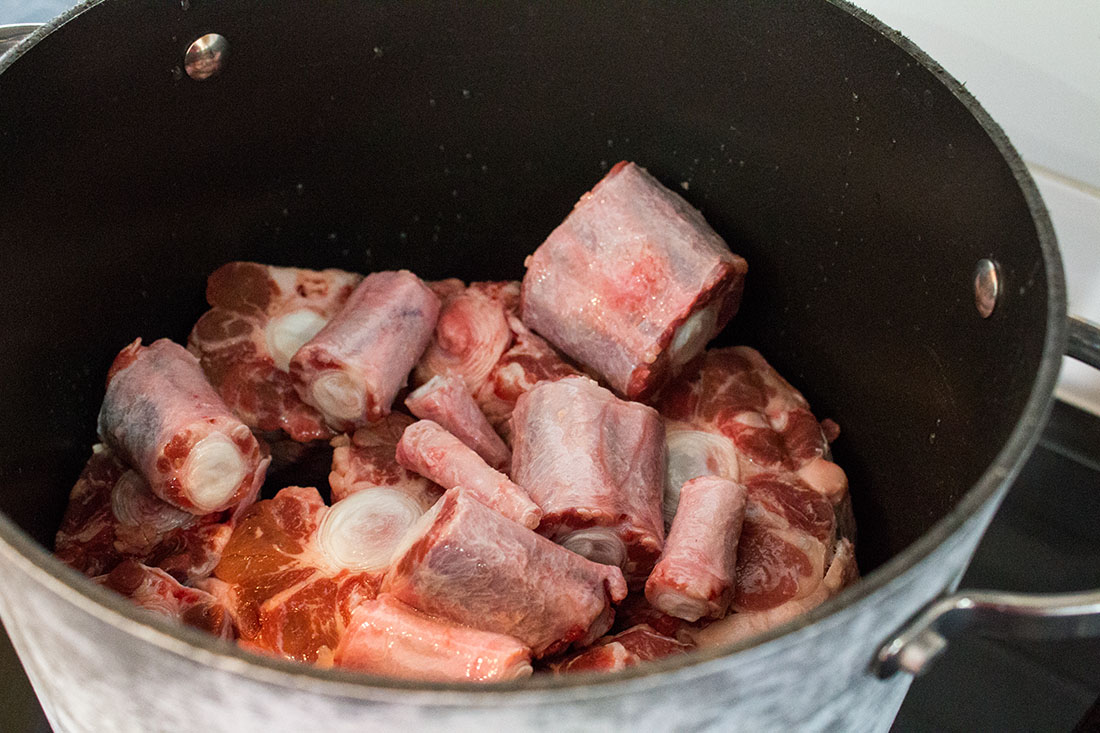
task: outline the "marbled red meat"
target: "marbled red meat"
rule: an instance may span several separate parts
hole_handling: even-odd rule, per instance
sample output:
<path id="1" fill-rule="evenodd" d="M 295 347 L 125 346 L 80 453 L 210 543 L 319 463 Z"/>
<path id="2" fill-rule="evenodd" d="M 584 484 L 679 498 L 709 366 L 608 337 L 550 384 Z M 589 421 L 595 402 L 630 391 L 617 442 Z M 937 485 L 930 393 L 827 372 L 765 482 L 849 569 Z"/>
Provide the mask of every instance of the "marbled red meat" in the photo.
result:
<path id="1" fill-rule="evenodd" d="M 461 486 L 486 506 L 528 529 L 533 529 L 538 526 L 543 513 L 527 492 L 504 475 L 490 466 L 475 452 L 437 424 L 429 420 L 421 420 L 406 428 L 397 447 L 396 458 L 401 465 L 420 474 L 447 489 Z"/>
<path id="2" fill-rule="evenodd" d="M 362 279 L 361 275 L 335 269 L 313 270 L 266 265 L 250 262 L 230 262 L 216 270 L 208 279 L 206 297 L 211 309 L 198 320 L 188 339 L 188 349 L 198 357 L 206 375 L 235 414 L 249 427 L 263 432 L 282 430 L 296 441 L 330 438 L 332 433 L 317 410 L 301 401 L 287 372 L 292 355 L 327 323 Z"/>
<path id="3" fill-rule="evenodd" d="M 360 511 L 359 503 L 377 492 L 371 491 L 354 494 L 330 508 L 326 506 L 315 488 L 289 487 L 281 490 L 273 499 L 259 502 L 243 515 L 228 544 L 215 571 L 216 578 L 228 585 L 221 590 L 231 601 L 242 640 L 251 647 L 302 661 L 328 664 L 353 612 L 362 602 L 374 598 L 399 536 L 388 535 L 382 545 L 373 544 L 395 517 Z"/>
<path id="4" fill-rule="evenodd" d="M 618 634 L 599 640 L 589 649 L 579 652 L 550 666 L 557 673 L 596 672 L 606 672 L 617 671 L 641 662 L 650 661 L 690 650 L 692 646 L 657 632 L 647 625 L 638 625 Z"/>
<path id="5" fill-rule="evenodd" d="M 507 471 L 511 461 L 511 451 L 495 431 L 473 398 L 462 378 L 452 374 L 435 376 L 408 396 L 405 401 L 406 406 L 416 417 L 434 421 L 472 449 L 496 470 Z"/>
<path id="6" fill-rule="evenodd" d="M 226 608 L 212 595 L 204 591 L 183 586 L 174 578 L 163 570 L 146 566 L 134 560 L 125 560 L 114 568 L 110 573 L 93 578 L 96 582 L 129 598 L 138 605 L 142 607 L 225 639 L 234 639 L 236 634 L 234 624 Z"/>
<path id="7" fill-rule="evenodd" d="M 663 423 L 654 409 L 637 403 L 624 401 L 586 377 L 568 377 L 552 382 L 544 382 L 520 397 L 513 414 L 513 476 L 545 513 L 538 532 L 591 559 L 621 567 L 631 584 L 643 583 L 658 557 L 664 544 L 662 495 L 665 472 L 665 440 Z"/>
<path id="8" fill-rule="evenodd" d="M 693 622 L 702 617 L 715 619 L 724 616 L 732 599 L 737 559 L 737 548 L 745 512 L 747 492 L 743 485 L 718 476 L 701 476 L 687 481 L 681 488 L 679 505 L 661 557 L 646 583 L 645 595 L 653 606 L 667 614 Z"/>
<path id="9" fill-rule="evenodd" d="M 337 430 L 348 431 L 380 419 L 389 413 L 394 399 L 430 341 L 440 309 L 439 299 L 418 277 L 407 271 L 387 271 L 370 274 L 357 286 L 338 313 L 307 343 L 300 348 L 290 361 L 290 373 L 296 389 L 303 401 L 319 410 L 329 425 Z"/>
<path id="10" fill-rule="evenodd" d="M 384 593 L 375 600 L 362 603 L 353 614 L 335 653 L 335 664 L 378 675 L 425 681 L 485 682 L 509 680 L 529 676 L 532 672 L 530 649 L 513 637 L 449 623 L 426 615 Z"/>
<path id="11" fill-rule="evenodd" d="M 55 541 L 55 553 L 59 559 L 79 571 L 91 576 L 108 573 L 127 559 L 162 569 L 181 581 L 190 583 L 207 576 L 212 572 L 232 531 L 229 511 L 197 516 L 173 506 L 155 496 L 139 473 L 123 464 L 106 446 L 98 445 L 70 494 L 69 502 Z"/>
<path id="12" fill-rule="evenodd" d="M 98 421 L 100 438 L 145 478 L 154 494 L 168 502 L 194 514 L 206 514 L 230 508 L 256 495 L 265 477 L 269 460 L 248 427 L 235 417 L 204 376 L 197 358 L 175 343 L 163 338 L 144 348 L 139 338 L 117 356 L 108 374 L 107 388 Z"/>
<path id="13" fill-rule="evenodd" d="M 402 466 L 396 459 L 396 449 L 403 433 L 415 420 L 407 415 L 395 412 L 374 423 L 358 429 L 351 435 L 342 434 L 332 440 L 333 452 L 329 480 L 332 501 L 337 502 L 356 492 L 381 487 L 395 489 L 405 493 L 427 509 L 442 495 L 443 489 L 428 479 Z"/>
<path id="14" fill-rule="evenodd" d="M 522 321 L 576 361 L 594 370 L 619 393 L 631 399 L 643 399 L 656 391 L 725 327 L 738 308 L 747 267 L 745 260 L 735 255 L 693 207 L 638 166 L 624 161 L 616 165 L 589 193 L 583 195 L 567 218 L 528 259 L 522 290 Z"/>
<path id="15" fill-rule="evenodd" d="M 467 289 L 459 280 L 446 280 L 431 284 L 443 304 L 432 341 L 416 368 L 414 378 L 416 384 L 424 384 L 435 376 L 449 375 L 461 377 L 470 393 L 495 430 L 507 439 L 510 435 L 509 419 L 518 397 L 540 381 L 578 374 L 547 342 L 527 329 L 518 317 L 520 286 L 518 282 L 474 282 Z"/>
<path id="16" fill-rule="evenodd" d="M 829 498 L 835 506 L 844 502 L 847 496 L 847 479 L 842 469 L 830 461 L 828 444 L 821 426 L 811 413 L 804 397 L 780 376 L 757 351 L 748 347 L 711 349 L 686 368 L 684 374 L 664 391 L 657 406 L 663 416 L 701 430 L 724 436 L 732 441 L 739 455 L 739 476 L 744 479 L 755 473 L 795 472 L 807 484 Z"/>
<path id="17" fill-rule="evenodd" d="M 615 615 L 611 604 L 624 599 L 627 589 L 619 568 L 590 562 L 484 506 L 464 489 L 451 489 L 421 520 L 421 524 L 410 534 L 385 577 L 381 590 L 422 611 L 460 624 L 515 637 L 531 648 L 536 658 L 559 652 L 574 643 L 584 646 L 599 638 L 610 626 Z"/>

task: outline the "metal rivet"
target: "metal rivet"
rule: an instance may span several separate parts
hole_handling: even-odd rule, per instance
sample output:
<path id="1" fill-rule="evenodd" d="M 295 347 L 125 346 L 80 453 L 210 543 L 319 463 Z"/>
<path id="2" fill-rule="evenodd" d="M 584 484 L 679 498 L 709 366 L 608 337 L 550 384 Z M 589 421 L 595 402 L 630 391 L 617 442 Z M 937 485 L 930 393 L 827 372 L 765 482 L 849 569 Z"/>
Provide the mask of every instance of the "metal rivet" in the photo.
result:
<path id="1" fill-rule="evenodd" d="M 988 318 L 993 312 L 996 306 L 1000 290 L 999 275 L 996 263 L 990 259 L 983 259 L 978 262 L 975 272 L 974 281 L 975 305 L 980 315 L 984 318 Z"/>
<path id="2" fill-rule="evenodd" d="M 198 81 L 202 81 L 212 77 L 217 74 L 223 69 L 228 53 L 228 42 L 221 34 L 212 33 L 203 36 L 192 43 L 185 53 L 184 68 L 191 78 Z"/>

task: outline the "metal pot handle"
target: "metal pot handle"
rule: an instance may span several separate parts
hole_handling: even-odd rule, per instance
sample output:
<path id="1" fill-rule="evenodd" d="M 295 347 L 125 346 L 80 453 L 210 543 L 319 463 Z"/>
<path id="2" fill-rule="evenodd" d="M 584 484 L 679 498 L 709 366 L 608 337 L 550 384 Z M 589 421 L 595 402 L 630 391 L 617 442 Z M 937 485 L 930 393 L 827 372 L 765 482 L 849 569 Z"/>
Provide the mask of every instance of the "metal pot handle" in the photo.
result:
<path id="1" fill-rule="evenodd" d="M 872 671 L 884 680 L 901 670 L 919 676 L 945 649 L 949 640 L 965 632 L 976 632 L 982 635 L 1034 639 L 1058 639 L 1100 636 L 1100 591 L 1060 594 L 1027 594 L 992 591 L 959 591 L 935 600 L 912 618 L 880 647 L 872 663 Z M 1100 325 L 1072 316 L 1069 320 L 1067 355 L 1100 370 Z"/>

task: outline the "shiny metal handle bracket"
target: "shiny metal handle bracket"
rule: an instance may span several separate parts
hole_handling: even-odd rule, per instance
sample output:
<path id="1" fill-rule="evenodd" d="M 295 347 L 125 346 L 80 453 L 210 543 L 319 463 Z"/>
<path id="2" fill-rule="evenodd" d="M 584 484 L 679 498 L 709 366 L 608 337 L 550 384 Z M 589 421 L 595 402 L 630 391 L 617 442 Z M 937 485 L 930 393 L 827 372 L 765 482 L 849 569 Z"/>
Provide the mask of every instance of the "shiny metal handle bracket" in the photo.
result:
<path id="1" fill-rule="evenodd" d="M 1100 591 L 1060 594 L 1026 594 L 992 591 L 960 591 L 935 600 L 909 621 L 880 647 L 872 663 L 872 671 L 879 677 L 885 679 L 900 671 L 918 675 L 927 670 L 931 664 L 946 648 L 950 640 L 965 632 L 974 632 L 982 635 L 1015 638 L 1052 639 L 1100 636 Z M 1080 318 L 1070 317 L 1066 355 L 1100 370 L 1100 326 Z"/>

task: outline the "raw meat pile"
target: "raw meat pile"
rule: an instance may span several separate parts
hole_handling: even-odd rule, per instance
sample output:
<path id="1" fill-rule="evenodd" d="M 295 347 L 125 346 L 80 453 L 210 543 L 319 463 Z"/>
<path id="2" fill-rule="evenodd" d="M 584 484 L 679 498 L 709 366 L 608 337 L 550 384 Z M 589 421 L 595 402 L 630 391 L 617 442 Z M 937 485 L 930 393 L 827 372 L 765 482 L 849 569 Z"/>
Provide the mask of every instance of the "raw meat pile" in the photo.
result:
<path id="1" fill-rule="evenodd" d="M 74 489 L 55 546 L 61 560 L 145 607 L 270 655 L 424 681 L 497 681 L 533 674 L 606 671 L 755 635 L 813 608 L 857 578 L 846 476 L 829 458 L 837 425 L 816 420 L 804 398 L 749 347 L 704 349 L 737 312 L 747 267 L 692 207 L 634 163 L 616 165 L 528 259 L 524 282 L 424 282 L 407 270 L 358 274 L 232 262 L 210 275 L 206 296 L 212 308 L 197 321 L 185 348 L 165 339 L 123 348 L 108 373 L 97 444 Z M 330 467 L 327 480 L 300 487 L 278 478 L 320 454 Z"/>

